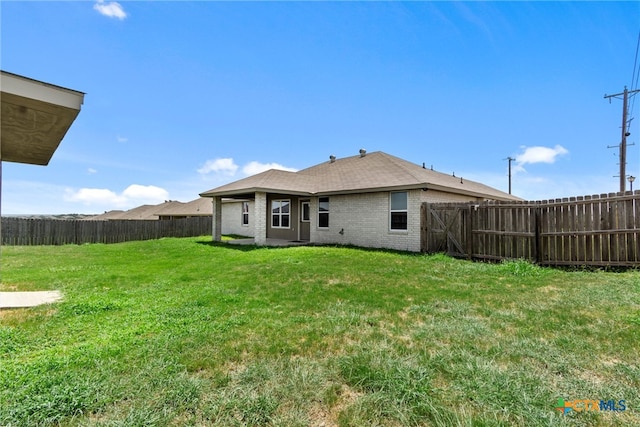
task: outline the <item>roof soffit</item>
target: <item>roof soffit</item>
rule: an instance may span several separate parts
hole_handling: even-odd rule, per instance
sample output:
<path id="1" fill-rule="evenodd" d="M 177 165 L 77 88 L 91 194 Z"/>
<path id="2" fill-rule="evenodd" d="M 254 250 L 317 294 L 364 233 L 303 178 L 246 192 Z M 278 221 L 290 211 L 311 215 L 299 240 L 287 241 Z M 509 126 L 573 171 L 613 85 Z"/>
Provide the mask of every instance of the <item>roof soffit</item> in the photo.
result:
<path id="1" fill-rule="evenodd" d="M 1 76 L 1 89 L 0 98 L 2 123 L 1 121 L 0 158 L 3 161 L 41 165 L 47 165 L 73 122 L 78 115 L 84 98 L 83 93 L 33 80 L 2 71 Z"/>

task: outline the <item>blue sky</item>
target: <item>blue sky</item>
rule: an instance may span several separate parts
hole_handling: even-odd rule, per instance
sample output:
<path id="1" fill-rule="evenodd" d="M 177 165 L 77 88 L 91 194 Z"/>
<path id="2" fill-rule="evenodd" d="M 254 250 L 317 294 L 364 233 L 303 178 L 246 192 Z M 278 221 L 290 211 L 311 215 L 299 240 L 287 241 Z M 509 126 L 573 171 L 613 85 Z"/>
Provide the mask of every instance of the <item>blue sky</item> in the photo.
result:
<path id="1" fill-rule="evenodd" d="M 640 25 L 640 2 L 306 2 L 104 1 L 4 1 L 0 2 L 1 36 L 0 66 L 3 70 L 87 93 L 82 110 L 47 167 L 7 163 L 3 165 L 2 214 L 96 213 L 171 200 L 190 201 L 199 193 L 271 167 L 299 170 L 328 160 L 330 154 L 342 157 L 357 155 L 359 149 L 384 152 L 508 191 L 507 157 L 513 157 L 513 194 L 532 200 L 605 193 L 618 191 L 618 151 L 607 146 L 620 144 L 622 101 L 603 98 L 631 87 Z M 629 146 L 627 173 L 640 176 L 640 145 Z M 628 143 L 639 143 L 640 127 L 634 119 Z M 633 102 L 632 118 L 639 109 Z"/>

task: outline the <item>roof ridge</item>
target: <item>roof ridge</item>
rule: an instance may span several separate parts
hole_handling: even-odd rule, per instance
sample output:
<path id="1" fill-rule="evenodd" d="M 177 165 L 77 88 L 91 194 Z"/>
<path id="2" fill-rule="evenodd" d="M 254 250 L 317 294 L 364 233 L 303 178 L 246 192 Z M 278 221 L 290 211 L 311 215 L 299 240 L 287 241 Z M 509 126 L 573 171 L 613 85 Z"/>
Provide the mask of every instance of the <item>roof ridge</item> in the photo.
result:
<path id="1" fill-rule="evenodd" d="M 386 157 L 396 165 L 402 168 L 405 172 L 409 173 L 412 177 L 419 181 L 423 181 L 423 177 L 419 176 L 417 172 L 417 168 L 420 168 L 420 172 L 422 172 L 422 167 L 409 161 L 400 158 L 389 154 L 388 153 L 380 152 L 380 154 Z M 414 173 L 414 169 L 416 169 L 416 173 Z"/>
<path id="2" fill-rule="evenodd" d="M 215 195 L 244 194 L 241 192 L 261 190 L 288 192 L 299 194 L 311 194 L 349 193 L 379 191 L 385 191 L 396 188 L 423 188 L 428 187 L 447 192 L 462 194 L 469 196 L 487 198 L 510 199 L 514 197 L 482 183 L 471 180 L 462 181 L 460 177 L 429 169 L 424 166 L 381 151 L 375 151 L 338 159 L 332 157 L 328 160 L 295 172 L 272 169 L 208 191 L 200 194 L 210 196 Z"/>

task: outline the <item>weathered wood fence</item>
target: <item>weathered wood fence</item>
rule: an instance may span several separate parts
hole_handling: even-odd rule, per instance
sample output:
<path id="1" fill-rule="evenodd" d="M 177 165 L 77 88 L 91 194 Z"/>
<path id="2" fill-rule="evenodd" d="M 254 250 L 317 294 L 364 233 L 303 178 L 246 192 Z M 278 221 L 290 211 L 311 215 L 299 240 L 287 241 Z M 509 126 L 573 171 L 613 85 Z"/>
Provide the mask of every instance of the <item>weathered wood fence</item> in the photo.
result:
<path id="1" fill-rule="evenodd" d="M 427 252 L 446 252 L 453 256 L 482 260 L 525 259 L 544 265 L 609 266 L 640 266 L 640 191 L 531 202 L 435 203 L 422 205 L 422 251 Z"/>
<path id="2" fill-rule="evenodd" d="M 211 234 L 212 226 L 211 217 L 196 217 L 168 220 L 116 220 L 102 221 L 80 220 L 34 219 L 1 217 L 2 245 L 52 245 L 98 243 L 118 243 L 128 241 L 158 239 L 164 237 L 191 237 Z"/>

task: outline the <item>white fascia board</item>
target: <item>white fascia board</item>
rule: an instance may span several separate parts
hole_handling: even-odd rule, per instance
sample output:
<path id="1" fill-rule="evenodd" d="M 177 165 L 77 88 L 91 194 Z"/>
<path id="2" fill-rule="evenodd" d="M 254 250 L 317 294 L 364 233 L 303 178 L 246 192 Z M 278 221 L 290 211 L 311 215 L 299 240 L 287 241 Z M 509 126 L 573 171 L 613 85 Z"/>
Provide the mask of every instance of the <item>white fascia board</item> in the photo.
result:
<path id="1" fill-rule="evenodd" d="M 49 84 L 35 80 L 2 71 L 0 75 L 0 88 L 2 92 L 11 94 L 69 108 L 74 109 L 79 111 L 84 100 L 84 93 L 77 91 Z"/>

